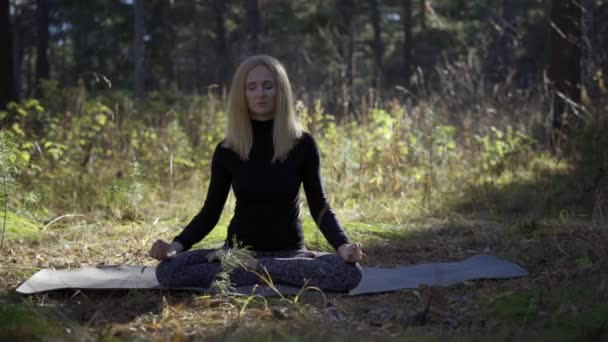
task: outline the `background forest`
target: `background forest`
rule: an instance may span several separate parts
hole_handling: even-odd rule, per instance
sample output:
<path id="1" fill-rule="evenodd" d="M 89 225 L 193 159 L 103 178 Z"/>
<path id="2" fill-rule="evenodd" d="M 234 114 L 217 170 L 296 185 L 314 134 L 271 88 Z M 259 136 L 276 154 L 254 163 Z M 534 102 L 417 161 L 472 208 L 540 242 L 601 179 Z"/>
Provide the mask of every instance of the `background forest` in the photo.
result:
<path id="1" fill-rule="evenodd" d="M 252 328 L 263 339 L 296 329 L 294 335 L 313 339 L 352 334 L 352 326 L 366 326 L 362 335 L 443 337 L 455 333 L 479 337 L 557 337 L 591 340 L 608 336 L 608 307 L 593 298 L 608 298 L 607 258 L 608 184 L 608 1 L 576 0 L 310 0 L 197 0 L 0 0 L 0 215 L 2 234 L 0 272 L 0 336 L 65 336 L 65 328 L 78 332 L 74 339 L 132 336 L 163 338 L 212 332 L 219 339 L 240 339 Z M 284 63 L 294 87 L 298 116 L 317 139 L 322 153 L 323 178 L 331 202 L 350 235 L 365 243 L 374 264 L 391 266 L 430 261 L 456 260 L 477 252 L 496 254 L 519 263 L 531 270 L 531 279 L 499 286 L 490 282 L 417 292 L 405 291 L 379 298 L 294 302 L 244 304 L 237 298 L 201 298 L 184 295 L 115 294 L 115 299 L 67 294 L 22 298 L 12 294 L 13 287 L 40 268 L 123 263 L 154 264 L 146 255 L 151 242 L 160 237 L 170 240 L 202 206 L 208 181 L 210 157 L 225 128 L 224 106 L 233 71 L 245 57 L 261 53 L 273 55 Z M 199 246 L 221 243 L 235 203 L 231 194 L 219 225 Z M 304 209 L 305 231 L 310 248 L 329 249 Z M 311 335 L 305 325 L 322 323 L 339 335 Z M 195 326 L 200 315 L 212 315 L 211 323 Z M 291 324 L 276 312 L 287 306 Z M 283 322 L 277 330 L 266 330 L 276 320 Z M 436 311 L 429 311 L 432 296 L 438 302 Z M 411 319 L 423 312 L 426 324 Z M 442 307 L 442 298 L 460 298 Z"/>

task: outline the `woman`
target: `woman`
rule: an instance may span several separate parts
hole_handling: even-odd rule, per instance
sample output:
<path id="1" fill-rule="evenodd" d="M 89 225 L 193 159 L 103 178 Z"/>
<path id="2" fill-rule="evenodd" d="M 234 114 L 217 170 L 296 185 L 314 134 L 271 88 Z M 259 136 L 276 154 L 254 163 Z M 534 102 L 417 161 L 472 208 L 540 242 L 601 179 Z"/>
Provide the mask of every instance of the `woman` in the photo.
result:
<path id="1" fill-rule="evenodd" d="M 157 268 L 157 277 L 160 285 L 172 287 L 208 287 L 220 269 L 216 250 L 197 250 L 184 253 L 209 233 L 218 222 L 231 186 L 236 198 L 234 215 L 229 225 L 226 247 L 233 247 L 233 241 L 252 250 L 257 260 L 255 271 L 267 270 L 274 282 L 296 286 L 311 285 L 330 291 L 348 291 L 357 285 L 362 276 L 356 262 L 364 262 L 366 258 L 359 243 L 351 244 L 328 203 L 321 181 L 319 152 L 312 136 L 300 128 L 294 111 L 292 90 L 284 67 L 275 58 L 265 55 L 249 57 L 239 66 L 233 79 L 228 102 L 228 125 L 225 139 L 217 145 L 212 159 L 210 184 L 203 208 L 171 243 L 158 239 L 149 251 L 152 257 L 162 261 Z M 300 216 L 299 188 L 303 184 L 312 216 L 325 237 L 338 254 L 307 251 L 304 244 Z M 238 267 L 230 276 L 234 286 L 252 285 L 261 282 L 255 274 Z"/>

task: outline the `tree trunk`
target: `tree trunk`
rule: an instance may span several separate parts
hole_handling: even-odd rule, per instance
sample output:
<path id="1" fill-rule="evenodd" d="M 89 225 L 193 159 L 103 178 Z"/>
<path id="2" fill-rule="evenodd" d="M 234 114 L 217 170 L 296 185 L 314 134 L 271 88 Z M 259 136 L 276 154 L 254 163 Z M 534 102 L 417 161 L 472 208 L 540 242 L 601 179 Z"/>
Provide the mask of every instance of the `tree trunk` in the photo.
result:
<path id="1" fill-rule="evenodd" d="M 420 24 L 421 32 L 427 31 L 426 30 L 426 20 L 427 4 L 427 0 L 420 0 L 420 15 L 419 13 L 420 20 Z M 410 14 L 411 12 L 411 3 L 410 6 Z"/>
<path id="2" fill-rule="evenodd" d="M 499 62 L 503 70 L 502 69 L 501 75 L 503 78 L 507 76 L 509 69 L 513 67 L 515 62 L 514 43 L 513 38 L 515 34 L 514 23 L 514 0 L 503 0 L 502 5 L 502 25 L 501 23 L 502 30 L 500 34 L 498 47 L 499 49 Z"/>
<path id="3" fill-rule="evenodd" d="M 372 43 L 372 47 L 374 54 L 374 61 L 375 63 L 373 85 L 377 92 L 382 89 L 383 77 L 384 74 L 383 69 L 383 65 L 384 45 L 381 36 L 381 20 L 379 8 L 379 0 L 368 0 L 369 4 L 370 18 L 372 25 L 374 33 L 374 39 Z"/>
<path id="4" fill-rule="evenodd" d="M 48 79 L 50 75 L 50 69 L 48 56 L 49 42 L 49 0 L 36 0 L 37 28 L 36 62 L 36 77 L 35 94 L 40 97 L 40 82 L 44 79 Z"/>
<path id="5" fill-rule="evenodd" d="M 550 55 L 547 73 L 553 92 L 552 118 L 554 131 L 559 131 L 564 127 L 565 114 L 570 105 L 570 101 L 580 103 L 580 90 L 581 28 L 580 24 L 582 12 L 577 0 L 553 0 L 550 12 L 550 24 L 549 45 Z"/>
<path id="6" fill-rule="evenodd" d="M 172 17 L 172 0 L 161 0 L 160 6 L 161 8 L 161 21 L 163 26 L 161 38 L 162 40 L 161 46 L 162 66 L 163 73 L 162 78 L 161 89 L 168 89 L 175 81 L 175 68 L 173 60 L 173 54 L 175 43 L 175 32 Z"/>
<path id="7" fill-rule="evenodd" d="M 403 55 L 404 85 L 408 89 L 410 86 L 410 82 L 411 74 L 413 67 L 412 53 L 413 49 L 412 26 L 412 0 L 402 0 L 403 14 L 403 26 L 404 40 Z"/>
<path id="8" fill-rule="evenodd" d="M 15 86 L 14 73 L 12 37 L 12 28 L 10 18 L 9 0 L 0 0 L 0 31 L 4 33 L 5 38 L 0 41 L 1 46 L 0 53 L 0 74 L 2 77 L 0 80 L 0 110 L 5 108 L 8 102 L 17 100 L 17 96 Z"/>
<path id="9" fill-rule="evenodd" d="M 338 51 L 341 59 L 340 74 L 340 94 L 338 116 L 344 119 L 349 113 L 354 112 L 354 104 L 352 103 L 353 95 L 354 54 L 354 35 L 353 20 L 355 5 L 354 0 L 337 0 L 336 5 L 336 15 L 338 19 L 337 27 L 338 37 Z"/>
<path id="10" fill-rule="evenodd" d="M 205 58 L 206 53 L 202 35 L 203 35 L 205 23 L 200 20 L 194 19 L 194 47 L 193 51 L 194 71 L 193 75 L 194 79 L 191 83 L 194 87 L 196 93 L 201 94 L 203 90 L 203 88 L 207 86 L 210 80 L 204 72 L 204 64 L 210 63 Z M 192 12 L 195 18 L 201 18 L 203 15 L 203 10 L 198 2 L 192 2 Z"/>
<path id="11" fill-rule="evenodd" d="M 134 27 L 134 60 L 135 68 L 134 68 L 135 97 L 142 100 L 145 94 L 144 83 L 144 39 L 144 5 L 143 0 L 135 0 L 134 3 L 135 14 Z"/>
<path id="12" fill-rule="evenodd" d="M 223 87 L 227 87 L 230 82 L 230 71 L 232 64 L 232 59 L 227 41 L 225 23 L 225 16 L 226 8 L 224 0 L 213 0 L 212 4 L 215 15 L 215 28 L 216 46 L 217 66 L 218 64 L 217 72 L 215 76 L 215 81 Z"/>
<path id="13" fill-rule="evenodd" d="M 15 84 L 18 98 L 28 97 L 28 92 L 30 85 L 28 84 L 27 71 L 26 72 L 28 59 L 28 54 L 26 50 L 26 44 L 25 33 L 22 25 L 18 25 L 18 17 L 15 16 L 12 23 L 13 37 L 13 46 L 14 52 L 13 56 L 14 70 L 13 76 L 15 80 Z"/>
<path id="14" fill-rule="evenodd" d="M 582 0 L 581 3 L 584 9 L 581 21 L 582 33 L 583 41 L 581 63 L 581 83 L 584 88 L 589 101 L 594 101 L 600 98 L 601 92 L 594 79 L 595 73 L 599 68 L 598 60 L 595 58 L 601 51 L 600 45 L 596 45 L 597 41 L 596 33 L 593 29 L 593 22 L 598 19 L 595 17 L 599 9 L 594 0 Z"/>
<path id="15" fill-rule="evenodd" d="M 258 0 L 246 0 L 246 28 L 248 40 L 248 51 L 250 54 L 254 54 L 258 53 L 259 49 L 259 43 L 258 38 L 260 30 L 260 20 L 259 5 Z"/>
<path id="16" fill-rule="evenodd" d="M 514 26 L 514 0 L 502 0 L 501 7 L 501 15 L 494 20 L 496 29 L 491 41 L 487 47 L 488 55 L 485 61 L 484 72 L 492 84 L 505 82 L 515 63 L 514 40 L 516 33 Z"/>

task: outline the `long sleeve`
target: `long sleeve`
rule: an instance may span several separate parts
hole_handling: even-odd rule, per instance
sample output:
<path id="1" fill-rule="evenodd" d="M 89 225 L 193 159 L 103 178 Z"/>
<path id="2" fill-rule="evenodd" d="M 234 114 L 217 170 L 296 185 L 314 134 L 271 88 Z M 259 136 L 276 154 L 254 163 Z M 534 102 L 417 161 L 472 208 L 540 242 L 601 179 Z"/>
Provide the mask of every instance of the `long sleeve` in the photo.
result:
<path id="1" fill-rule="evenodd" d="M 320 171 L 320 157 L 318 148 L 312 136 L 308 135 L 304 138 L 309 139 L 308 143 L 303 181 L 303 184 L 311 215 L 324 236 L 336 251 L 343 243 L 350 243 L 345 231 L 341 226 L 328 202 L 323 187 Z"/>
<path id="2" fill-rule="evenodd" d="M 207 195 L 203 206 L 200 211 L 174 240 L 180 243 L 184 246 L 184 251 L 188 250 L 195 244 L 203 239 L 215 226 L 219 220 L 229 192 L 231 184 L 231 176 L 222 161 L 222 149 L 221 143 L 216 146 L 212 160 L 210 181 Z"/>

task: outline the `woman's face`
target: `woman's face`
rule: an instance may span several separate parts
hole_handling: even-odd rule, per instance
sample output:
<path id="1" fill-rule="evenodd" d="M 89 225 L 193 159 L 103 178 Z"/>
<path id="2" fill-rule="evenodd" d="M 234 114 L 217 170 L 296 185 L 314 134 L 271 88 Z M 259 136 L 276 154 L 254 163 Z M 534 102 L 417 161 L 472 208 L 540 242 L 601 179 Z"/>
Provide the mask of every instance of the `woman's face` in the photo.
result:
<path id="1" fill-rule="evenodd" d="M 258 65 L 251 70 L 247 75 L 245 87 L 246 87 L 246 99 L 249 112 L 251 118 L 261 120 L 269 120 L 274 118 L 276 91 L 276 84 L 272 73 L 269 68 L 264 65 Z"/>

